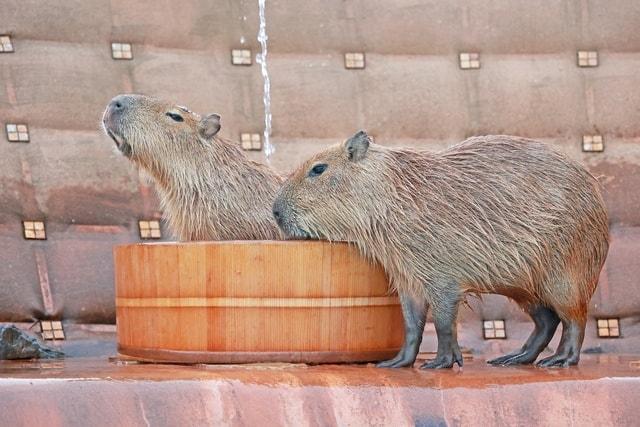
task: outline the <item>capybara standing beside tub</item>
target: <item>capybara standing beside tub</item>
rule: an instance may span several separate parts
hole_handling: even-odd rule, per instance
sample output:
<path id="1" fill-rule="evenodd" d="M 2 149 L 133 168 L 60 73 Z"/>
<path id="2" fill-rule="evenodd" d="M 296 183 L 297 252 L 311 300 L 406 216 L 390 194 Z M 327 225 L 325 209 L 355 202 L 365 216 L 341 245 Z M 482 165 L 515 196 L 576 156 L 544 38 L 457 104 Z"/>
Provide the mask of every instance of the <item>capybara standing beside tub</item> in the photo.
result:
<path id="1" fill-rule="evenodd" d="M 463 362 L 456 336 L 456 319 L 459 305 L 465 294 L 497 293 L 513 299 L 532 317 L 536 327 L 521 349 L 489 362 L 500 365 L 532 363 L 549 343 L 559 323 L 563 325 L 560 343 L 555 354 L 540 361 L 539 366 L 565 366 L 577 364 L 584 335 L 588 303 L 595 289 L 608 249 L 608 218 L 597 180 L 579 164 L 536 141 L 508 136 L 474 137 L 438 153 L 386 148 L 372 143 L 366 133 L 361 131 L 346 141 L 314 156 L 288 178 L 279 192 L 272 211 L 282 230 L 290 237 L 351 241 L 367 256 L 381 263 L 400 295 L 405 323 L 405 343 L 396 358 L 380 363 L 381 367 L 413 366 L 421 342 L 427 308 L 431 306 L 438 340 L 437 357 L 423 364 L 422 368 L 447 368 Z"/>
<path id="2" fill-rule="evenodd" d="M 168 102 L 140 95 L 119 95 L 110 102 L 103 116 L 103 126 L 105 131 L 115 142 L 121 153 L 153 177 L 170 228 L 182 241 L 199 240 L 279 239 L 281 235 L 271 213 L 271 205 L 282 180 L 275 172 L 265 166 L 247 159 L 238 146 L 217 136 L 220 126 L 220 115 L 212 114 L 202 117 L 185 108 Z"/>

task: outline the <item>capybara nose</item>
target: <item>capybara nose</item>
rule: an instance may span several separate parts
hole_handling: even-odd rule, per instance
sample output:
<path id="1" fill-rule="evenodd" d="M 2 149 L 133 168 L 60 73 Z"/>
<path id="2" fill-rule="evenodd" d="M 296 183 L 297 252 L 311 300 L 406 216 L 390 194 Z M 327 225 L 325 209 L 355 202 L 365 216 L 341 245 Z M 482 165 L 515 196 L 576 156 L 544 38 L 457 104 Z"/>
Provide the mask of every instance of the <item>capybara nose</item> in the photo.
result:
<path id="1" fill-rule="evenodd" d="M 109 107 L 113 112 L 117 113 L 121 113 L 127 109 L 131 104 L 131 100 L 130 97 L 124 96 L 121 95 L 114 98 L 112 100 L 109 106 Z"/>

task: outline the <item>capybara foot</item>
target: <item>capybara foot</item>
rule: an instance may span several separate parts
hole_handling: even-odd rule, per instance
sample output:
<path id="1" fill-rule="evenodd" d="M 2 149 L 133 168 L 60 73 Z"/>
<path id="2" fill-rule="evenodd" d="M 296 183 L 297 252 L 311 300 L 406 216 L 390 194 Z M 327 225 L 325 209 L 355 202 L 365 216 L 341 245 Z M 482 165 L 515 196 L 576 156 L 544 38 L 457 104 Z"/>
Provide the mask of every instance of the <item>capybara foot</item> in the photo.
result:
<path id="1" fill-rule="evenodd" d="M 443 355 L 438 355 L 435 359 L 427 361 L 420 366 L 420 369 L 444 369 L 453 367 L 454 363 L 457 363 L 459 367 L 463 367 L 463 358 L 461 352 L 458 350 L 451 353 Z"/>
<path id="2" fill-rule="evenodd" d="M 402 355 L 398 355 L 392 359 L 380 362 L 375 367 L 382 368 L 398 368 L 409 367 L 413 366 L 414 362 L 415 362 L 415 358 L 413 359 L 406 357 Z"/>
<path id="3" fill-rule="evenodd" d="M 437 357 L 424 363 L 420 367 L 420 369 L 443 369 L 452 368 L 454 363 L 454 359 L 452 355 L 448 355 L 450 356 Z M 461 366 L 462 366 L 462 363 L 457 363 Z"/>
<path id="4" fill-rule="evenodd" d="M 526 364 L 530 364 L 534 362 L 537 356 L 537 354 L 533 352 L 521 351 L 513 352 L 503 356 L 487 361 L 487 363 L 496 366 L 506 366 Z"/>
<path id="5" fill-rule="evenodd" d="M 490 364 L 496 366 L 500 366 L 505 364 L 505 362 L 513 357 L 517 356 L 520 353 L 510 353 L 506 355 L 505 355 L 489 360 L 486 361 L 487 364 Z"/>
<path id="6" fill-rule="evenodd" d="M 541 360 L 537 363 L 537 366 L 542 367 L 567 367 L 573 365 L 577 365 L 580 357 L 574 357 L 563 354 L 557 354 L 552 356 L 545 358 Z"/>

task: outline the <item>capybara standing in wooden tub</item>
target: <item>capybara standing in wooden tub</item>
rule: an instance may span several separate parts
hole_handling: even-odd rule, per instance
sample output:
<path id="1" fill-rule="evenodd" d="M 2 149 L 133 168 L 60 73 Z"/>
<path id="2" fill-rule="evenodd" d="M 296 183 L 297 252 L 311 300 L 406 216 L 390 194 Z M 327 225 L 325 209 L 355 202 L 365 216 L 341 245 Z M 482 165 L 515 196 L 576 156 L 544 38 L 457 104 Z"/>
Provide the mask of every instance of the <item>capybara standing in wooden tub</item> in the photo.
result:
<path id="1" fill-rule="evenodd" d="M 141 95 L 119 95 L 110 102 L 103 115 L 103 126 L 105 131 L 115 142 L 120 152 L 153 177 L 170 228 L 182 241 L 197 240 L 233 240 L 278 239 L 281 235 L 271 213 L 271 205 L 282 180 L 276 173 L 266 166 L 247 159 L 238 146 L 217 136 L 220 126 L 220 115 L 212 114 L 202 117 L 185 108 L 165 101 Z"/>
<path id="2" fill-rule="evenodd" d="M 381 263 L 400 295 L 405 323 L 405 343 L 396 358 L 380 363 L 381 367 L 412 366 L 419 350 L 428 306 L 432 309 L 438 341 L 436 358 L 423 364 L 422 368 L 448 368 L 463 362 L 456 335 L 456 319 L 459 305 L 466 293 L 497 293 L 515 300 L 533 319 L 536 327 L 521 349 L 489 362 L 498 365 L 531 364 L 549 343 L 559 323 L 563 325 L 562 338 L 555 354 L 540 361 L 539 366 L 565 366 L 578 364 L 584 334 L 588 302 L 594 291 L 608 250 L 608 218 L 597 180 L 579 164 L 535 141 L 509 136 L 474 137 L 438 153 L 386 148 L 372 143 L 366 133 L 361 131 L 342 144 L 334 146 L 308 160 L 283 185 L 274 204 L 273 213 L 283 231 L 290 237 L 353 241 L 366 256 Z"/>

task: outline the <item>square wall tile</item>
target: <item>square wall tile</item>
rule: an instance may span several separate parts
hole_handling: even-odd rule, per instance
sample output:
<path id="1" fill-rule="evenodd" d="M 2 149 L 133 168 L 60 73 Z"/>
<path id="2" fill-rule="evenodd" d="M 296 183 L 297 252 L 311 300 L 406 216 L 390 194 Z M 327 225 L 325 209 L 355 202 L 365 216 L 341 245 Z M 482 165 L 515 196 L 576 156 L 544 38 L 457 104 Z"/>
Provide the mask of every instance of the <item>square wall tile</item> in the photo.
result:
<path id="1" fill-rule="evenodd" d="M 0 35 L 0 53 L 13 53 L 14 49 L 12 41 L 10 35 Z"/>
<path id="2" fill-rule="evenodd" d="M 160 222 L 157 220 L 139 220 L 139 233 L 141 239 L 160 239 L 162 236 L 160 225 Z"/>
<path id="3" fill-rule="evenodd" d="M 40 324 L 41 334 L 43 339 L 48 340 L 65 340 L 65 335 L 62 323 L 61 321 L 53 321 L 43 320 L 39 322 Z"/>
<path id="4" fill-rule="evenodd" d="M 245 49 L 233 49 L 231 52 L 231 60 L 233 65 L 241 65 L 248 66 L 252 65 L 252 57 L 251 50 Z"/>
<path id="5" fill-rule="evenodd" d="M 243 150 L 252 151 L 260 151 L 262 148 L 261 134 L 257 133 L 241 133 L 240 137 L 241 141 L 241 146 Z"/>
<path id="6" fill-rule="evenodd" d="M 111 44 L 112 54 L 112 58 L 116 60 L 129 60 L 133 59 L 132 48 L 131 44 L 127 43 L 115 42 Z"/>
<path id="7" fill-rule="evenodd" d="M 483 320 L 483 335 L 485 339 L 506 339 L 506 334 L 505 321 L 501 319 L 499 320 Z"/>
<path id="8" fill-rule="evenodd" d="M 348 53 L 345 53 L 344 58 L 344 64 L 346 69 L 364 69 L 366 65 L 365 60 L 365 53 L 361 52 L 352 52 Z"/>
<path id="9" fill-rule="evenodd" d="M 9 142 L 25 142 L 25 143 L 30 141 L 29 134 L 28 126 L 25 124 L 14 124 L 10 123 L 5 125 L 7 138 Z"/>
<path id="10" fill-rule="evenodd" d="M 618 318 L 602 318 L 597 320 L 597 325 L 598 337 L 603 338 L 620 338 L 620 327 Z"/>
<path id="11" fill-rule="evenodd" d="M 23 235 L 25 239 L 30 240 L 46 240 L 46 231 L 44 222 L 42 221 L 25 220 L 23 223 Z"/>
<path id="12" fill-rule="evenodd" d="M 480 69 L 480 53 L 464 52 L 459 54 L 459 61 L 461 69 Z"/>
<path id="13" fill-rule="evenodd" d="M 602 135 L 584 135 L 582 142 L 582 148 L 583 152 L 604 152 L 604 143 Z"/>
<path id="14" fill-rule="evenodd" d="M 598 67 L 598 51 L 577 51 L 577 63 L 579 67 Z"/>

